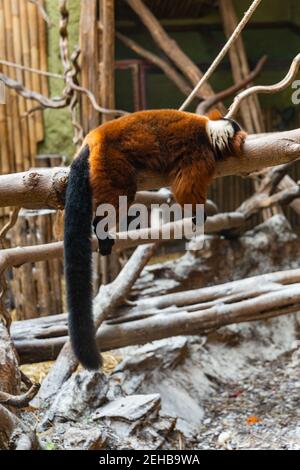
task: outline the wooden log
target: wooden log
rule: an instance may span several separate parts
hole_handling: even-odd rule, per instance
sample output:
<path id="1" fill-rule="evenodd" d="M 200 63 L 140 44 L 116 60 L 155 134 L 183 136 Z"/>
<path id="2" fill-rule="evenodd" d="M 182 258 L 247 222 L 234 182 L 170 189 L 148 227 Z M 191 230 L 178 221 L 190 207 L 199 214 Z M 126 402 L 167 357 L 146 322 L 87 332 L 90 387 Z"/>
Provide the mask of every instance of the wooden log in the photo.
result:
<path id="1" fill-rule="evenodd" d="M 166 337 L 184 334 L 201 334 L 232 323 L 260 320 L 296 312 L 300 310 L 300 269 L 289 271 L 272 273 L 243 280 L 235 281 L 221 285 L 164 295 L 151 299 L 137 301 L 135 308 L 129 309 L 127 316 L 123 314 L 113 317 L 113 323 L 108 320 L 100 329 L 97 336 L 102 350 L 107 350 L 137 344 L 141 344 Z M 57 315 L 53 321 L 47 318 L 15 323 L 12 327 L 13 338 L 22 361 L 30 361 L 55 359 L 56 355 L 67 339 L 67 322 L 66 315 Z"/>
<path id="2" fill-rule="evenodd" d="M 8 267 L 19 267 L 26 263 L 37 263 L 41 261 L 50 261 L 57 258 L 62 258 L 63 254 L 63 242 L 59 241 L 40 245 L 24 246 L 24 239 L 18 247 L 5 249 L 0 252 L 0 273 L 4 272 Z M 155 233 L 155 237 L 151 238 L 151 229 L 134 230 L 130 231 L 127 239 L 124 239 L 124 232 L 117 233 L 115 243 L 113 247 L 113 252 L 119 252 L 131 247 L 135 247 L 139 245 L 146 245 L 153 240 L 167 243 L 178 238 L 178 234 L 187 233 L 191 228 L 191 219 L 183 219 L 171 223 L 165 224 Z M 205 233 L 215 233 L 233 228 L 238 227 L 245 221 L 245 216 L 241 213 L 230 213 L 226 214 L 219 214 L 209 217 L 205 224 Z M 29 271 L 26 270 L 26 277 L 23 272 L 24 281 L 20 284 L 27 287 L 27 280 L 32 278 L 32 274 L 29 267 Z M 98 240 L 93 236 L 92 243 L 92 248 L 94 252 L 98 249 Z M 19 286 L 20 282 L 16 282 L 15 290 L 20 292 Z M 26 297 L 20 296 L 21 305 Z M 41 281 L 46 282 L 45 276 L 43 273 Z M 47 295 L 43 288 L 43 295 Z M 34 295 L 31 292 L 29 299 Z M 170 238 L 165 238 L 167 233 Z M 39 275 L 39 271 L 35 276 L 35 278 Z M 21 240 L 18 236 L 16 240 Z"/>
<path id="3" fill-rule="evenodd" d="M 153 315 L 151 317 L 133 320 L 119 324 L 104 324 L 97 335 L 97 340 L 99 347 L 103 352 L 130 346 L 141 345 L 153 341 L 174 336 L 189 335 L 203 335 L 222 327 L 231 324 L 252 321 L 264 320 L 294 313 L 299 313 L 300 307 L 300 302 L 291 307 L 287 306 L 288 300 L 277 309 L 267 311 L 248 314 L 244 317 L 235 311 L 231 321 L 226 317 L 221 318 L 221 309 L 216 306 L 210 315 L 216 317 L 215 321 L 207 319 L 207 322 L 202 321 L 203 310 L 195 312 L 185 312 L 184 310 L 175 314 L 161 316 Z M 20 358 L 20 364 L 27 364 L 55 360 L 68 340 L 68 336 L 56 336 L 56 337 L 41 339 L 25 339 L 21 341 L 16 341 L 15 345 Z"/>

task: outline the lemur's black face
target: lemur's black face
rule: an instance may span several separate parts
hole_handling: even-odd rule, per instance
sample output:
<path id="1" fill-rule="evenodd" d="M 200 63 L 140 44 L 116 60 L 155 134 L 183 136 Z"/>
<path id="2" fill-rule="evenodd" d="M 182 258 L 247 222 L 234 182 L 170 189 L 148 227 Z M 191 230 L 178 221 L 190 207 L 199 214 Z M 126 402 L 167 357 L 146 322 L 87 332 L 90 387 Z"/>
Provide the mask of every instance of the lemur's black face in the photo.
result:
<path id="1" fill-rule="evenodd" d="M 226 118 L 222 118 L 222 120 L 227 121 L 231 123 L 234 131 L 234 133 L 238 132 L 242 130 L 240 126 L 235 120 Z"/>

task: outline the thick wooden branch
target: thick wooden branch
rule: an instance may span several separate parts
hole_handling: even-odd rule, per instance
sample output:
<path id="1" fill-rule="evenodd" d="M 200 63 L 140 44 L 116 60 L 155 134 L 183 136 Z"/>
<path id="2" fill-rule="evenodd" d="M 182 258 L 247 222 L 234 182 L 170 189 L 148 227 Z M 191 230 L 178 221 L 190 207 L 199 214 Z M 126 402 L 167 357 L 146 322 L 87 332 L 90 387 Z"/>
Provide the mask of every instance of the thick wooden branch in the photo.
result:
<path id="1" fill-rule="evenodd" d="M 10 248 L 1 250 L 0 255 L 0 275 L 9 267 L 19 267 L 26 263 L 33 263 L 58 258 L 63 256 L 64 245 L 62 241 L 45 244 Z M 151 241 L 155 240 L 167 243 L 175 239 L 176 233 L 188 233 L 191 227 L 192 223 L 191 219 L 183 219 L 165 225 L 157 231 L 155 239 L 151 238 L 151 229 L 133 230 L 130 233 L 133 238 L 122 239 L 122 234 L 117 233 L 115 243 L 113 247 L 113 251 L 122 251 L 129 248 L 147 244 Z M 245 216 L 241 213 L 234 212 L 230 213 L 218 214 L 208 217 L 205 226 L 205 233 L 216 233 L 225 230 L 227 230 L 241 226 L 245 221 Z M 92 240 L 92 247 L 93 251 L 98 251 L 98 242 L 95 236 Z M 169 238 L 164 240 L 163 235 L 168 229 Z"/>
<path id="2" fill-rule="evenodd" d="M 64 195 L 67 183 L 68 169 L 59 167 L 49 169 L 43 168 L 30 170 L 26 172 L 0 176 L 0 207 L 11 206 L 19 206 L 29 208 L 51 208 L 62 209 L 64 204 Z M 238 158 L 232 156 L 223 162 L 218 162 L 215 177 L 221 177 L 231 175 L 245 175 L 266 168 L 297 160 L 300 156 L 300 128 L 290 131 L 259 135 L 258 137 L 250 136 L 246 139 L 242 156 Z M 167 176 L 159 175 L 148 172 L 139 174 L 138 190 L 146 190 L 169 186 L 170 182 Z"/>
<path id="3" fill-rule="evenodd" d="M 133 308 L 125 308 L 125 316 L 122 307 L 118 316 L 110 317 L 98 332 L 99 344 L 103 350 L 107 350 L 137 344 L 141 344 L 161 338 L 184 334 L 202 334 L 228 324 L 269 318 L 295 312 L 300 310 L 300 269 L 278 272 L 257 276 L 243 280 L 234 281 L 221 285 L 163 295 L 146 300 L 140 299 Z M 67 339 L 67 323 L 66 314 L 57 316 L 27 320 L 13 324 L 12 335 L 22 362 L 54 359 Z"/>

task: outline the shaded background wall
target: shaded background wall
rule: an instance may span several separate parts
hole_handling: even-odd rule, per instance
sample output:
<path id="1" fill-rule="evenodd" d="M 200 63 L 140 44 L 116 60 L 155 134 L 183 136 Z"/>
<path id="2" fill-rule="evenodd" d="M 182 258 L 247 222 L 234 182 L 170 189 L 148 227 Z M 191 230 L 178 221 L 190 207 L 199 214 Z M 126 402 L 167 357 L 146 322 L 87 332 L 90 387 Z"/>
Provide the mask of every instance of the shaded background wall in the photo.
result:
<path id="1" fill-rule="evenodd" d="M 299 52 L 300 40 L 300 4 L 298 0 L 265 0 L 261 5 L 243 34 L 247 54 L 252 69 L 262 55 L 268 54 L 268 61 L 258 80 L 263 84 L 271 83 L 281 78 L 294 56 Z M 199 0 L 185 1 L 152 0 L 147 2 L 169 33 L 179 44 L 182 48 L 203 70 L 207 68 L 224 43 L 225 38 L 216 2 Z M 45 114 L 46 136 L 45 142 L 40 146 L 40 152 L 61 152 L 71 157 L 74 150 L 71 137 L 72 133 L 68 110 L 47 110 Z M 146 95 L 148 108 L 178 107 L 185 98 L 175 86 L 161 71 L 150 66 L 146 74 Z M 289 88 L 280 94 L 259 97 L 265 112 L 273 110 L 273 126 L 278 129 L 293 127 L 297 120 L 297 110 L 291 101 L 292 90 Z M 161 54 L 149 35 L 136 16 L 122 0 L 116 2 L 117 29 L 156 53 Z M 49 30 L 48 44 L 49 54 L 49 70 L 60 73 L 62 69 L 59 57 L 58 38 L 58 20 L 57 1 L 47 0 L 45 5 L 55 25 Z M 133 94 L 130 71 L 116 70 L 116 106 L 133 112 Z M 71 48 L 79 42 L 80 1 L 76 0 L 68 0 L 70 13 L 69 34 Z M 226 57 L 210 81 L 216 92 L 232 84 L 229 61 Z M 137 55 L 123 45 L 120 41 L 116 39 L 116 60 L 139 59 Z M 63 85 L 59 80 L 50 79 L 50 94 L 54 96 L 59 94 Z M 248 0 L 235 0 L 236 12 L 241 16 L 249 4 Z"/>

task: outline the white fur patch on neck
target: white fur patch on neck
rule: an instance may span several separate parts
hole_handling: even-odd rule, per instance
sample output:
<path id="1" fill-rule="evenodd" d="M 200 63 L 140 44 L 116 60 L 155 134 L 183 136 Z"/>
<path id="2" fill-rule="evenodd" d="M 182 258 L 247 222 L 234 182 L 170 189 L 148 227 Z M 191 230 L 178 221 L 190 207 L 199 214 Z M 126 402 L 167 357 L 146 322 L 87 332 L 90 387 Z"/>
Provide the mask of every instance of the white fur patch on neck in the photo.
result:
<path id="1" fill-rule="evenodd" d="M 209 120 L 206 125 L 207 134 L 211 143 L 212 147 L 221 150 L 221 151 L 227 147 L 230 139 L 234 136 L 234 129 L 230 121 L 224 120 Z"/>

